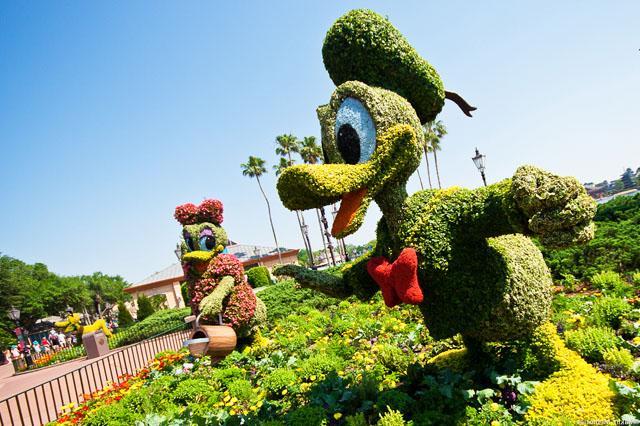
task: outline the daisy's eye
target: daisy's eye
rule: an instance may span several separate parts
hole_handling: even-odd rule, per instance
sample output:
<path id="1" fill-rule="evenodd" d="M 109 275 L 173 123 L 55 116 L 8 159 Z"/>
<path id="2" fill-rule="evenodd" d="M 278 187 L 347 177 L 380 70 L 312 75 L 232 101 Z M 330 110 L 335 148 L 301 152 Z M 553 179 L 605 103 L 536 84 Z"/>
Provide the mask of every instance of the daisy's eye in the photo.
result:
<path id="1" fill-rule="evenodd" d="M 369 160 L 375 149 L 376 143 L 376 133 L 375 126 L 370 114 L 364 105 L 356 98 L 349 97 L 344 99 L 337 112 L 335 128 L 337 148 L 344 161 L 348 164 L 354 164 L 363 163 Z"/>
<path id="2" fill-rule="evenodd" d="M 195 249 L 194 244 L 193 238 L 191 236 L 186 230 L 183 234 L 183 237 L 186 245 L 189 251 L 193 251 Z"/>
<path id="3" fill-rule="evenodd" d="M 216 238 L 211 235 L 208 235 L 200 237 L 199 243 L 200 247 L 200 250 L 206 251 L 210 251 L 214 249 L 215 247 L 215 239 Z"/>

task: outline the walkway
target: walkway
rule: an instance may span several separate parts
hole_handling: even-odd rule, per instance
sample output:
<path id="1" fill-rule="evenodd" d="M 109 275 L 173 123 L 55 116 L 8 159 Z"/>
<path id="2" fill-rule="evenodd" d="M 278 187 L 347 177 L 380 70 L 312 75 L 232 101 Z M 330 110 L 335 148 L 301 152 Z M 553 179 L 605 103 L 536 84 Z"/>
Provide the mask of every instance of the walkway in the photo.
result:
<path id="1" fill-rule="evenodd" d="M 60 407 L 73 402 L 77 404 L 81 402 L 83 394 L 91 393 L 103 387 L 110 381 L 116 381 L 121 374 L 134 374 L 159 352 L 167 350 L 177 350 L 182 346 L 182 342 L 191 334 L 191 328 L 148 340 L 113 350 L 105 356 L 89 360 L 82 359 L 51 367 L 39 369 L 34 371 L 0 380 L 0 425 L 29 425 L 42 424 L 55 419 Z"/>

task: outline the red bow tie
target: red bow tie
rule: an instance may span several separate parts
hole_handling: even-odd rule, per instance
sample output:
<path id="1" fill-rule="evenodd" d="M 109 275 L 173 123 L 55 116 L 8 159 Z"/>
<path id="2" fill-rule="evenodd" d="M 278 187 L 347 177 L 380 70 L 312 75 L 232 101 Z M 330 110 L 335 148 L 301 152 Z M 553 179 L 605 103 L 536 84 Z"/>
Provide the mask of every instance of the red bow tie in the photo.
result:
<path id="1" fill-rule="evenodd" d="M 401 303 L 414 304 L 420 304 L 423 300 L 423 294 L 418 282 L 417 269 L 418 265 L 417 254 L 414 248 L 404 248 L 394 263 L 389 263 L 387 259 L 382 256 L 373 258 L 367 263 L 367 269 L 369 274 L 380 288 L 386 305 L 392 307 Z"/>

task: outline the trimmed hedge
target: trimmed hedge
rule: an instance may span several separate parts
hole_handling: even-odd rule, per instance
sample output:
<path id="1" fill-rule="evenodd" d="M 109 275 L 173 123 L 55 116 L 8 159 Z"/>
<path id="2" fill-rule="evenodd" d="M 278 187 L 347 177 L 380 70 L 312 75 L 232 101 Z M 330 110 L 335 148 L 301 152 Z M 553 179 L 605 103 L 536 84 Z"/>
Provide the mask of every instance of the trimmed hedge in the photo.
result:
<path id="1" fill-rule="evenodd" d="M 246 271 L 248 283 L 254 288 L 264 287 L 273 284 L 270 275 L 268 268 L 263 266 L 258 266 L 250 269 Z"/>

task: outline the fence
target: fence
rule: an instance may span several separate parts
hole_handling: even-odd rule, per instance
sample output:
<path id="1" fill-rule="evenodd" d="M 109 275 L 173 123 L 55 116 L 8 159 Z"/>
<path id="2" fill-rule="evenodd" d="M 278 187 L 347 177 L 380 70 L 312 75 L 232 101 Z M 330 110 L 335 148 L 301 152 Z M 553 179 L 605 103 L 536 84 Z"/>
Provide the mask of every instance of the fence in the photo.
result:
<path id="1" fill-rule="evenodd" d="M 64 347 L 46 352 L 35 353 L 33 350 L 31 354 L 32 364 L 29 368 L 25 358 L 21 358 L 13 361 L 14 365 L 14 369 L 18 372 L 26 371 L 27 369 L 32 370 L 75 359 L 85 356 L 87 356 L 83 345 Z M 148 338 L 174 331 L 176 327 L 175 321 L 170 321 L 168 325 L 163 323 L 156 324 L 142 329 L 138 327 L 134 327 L 117 330 L 113 337 L 109 338 L 109 347 L 112 349 L 139 342 Z M 178 322 L 182 327 L 182 320 Z"/>
<path id="2" fill-rule="evenodd" d="M 45 382 L 0 401 L 0 426 L 28 426 L 46 423 L 57 419 L 59 408 L 73 402 L 77 404 L 82 402 L 84 394 L 90 394 L 106 386 L 108 382 L 119 382 L 118 377 L 127 374 L 134 374 L 159 352 L 179 349 L 191 333 L 190 325 L 182 324 L 164 334 L 152 337 L 141 342 L 116 350 L 105 356 L 51 380 Z"/>

